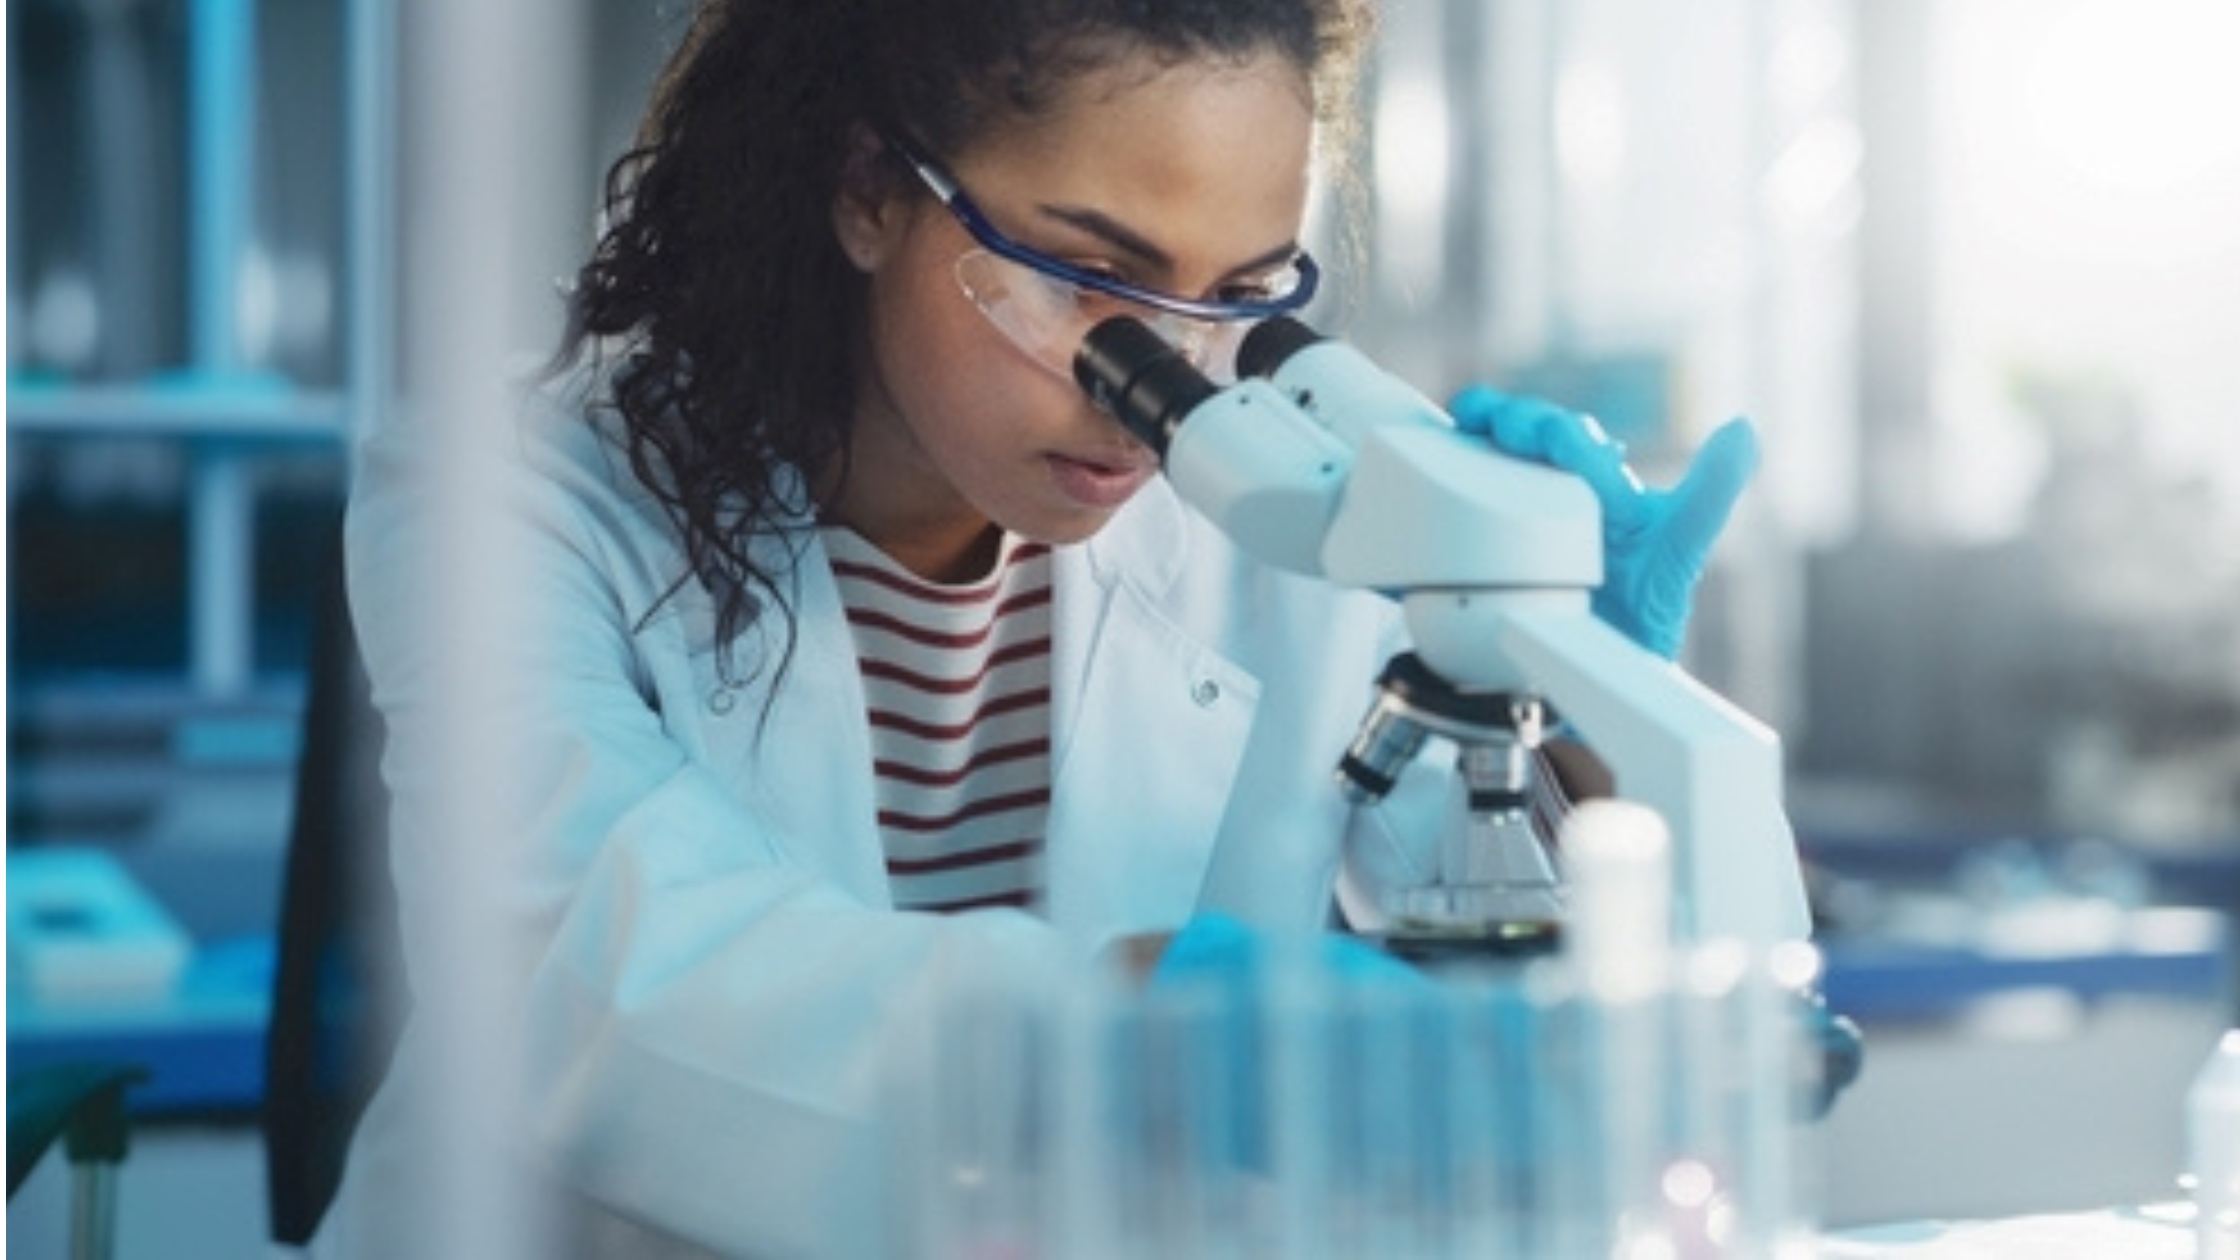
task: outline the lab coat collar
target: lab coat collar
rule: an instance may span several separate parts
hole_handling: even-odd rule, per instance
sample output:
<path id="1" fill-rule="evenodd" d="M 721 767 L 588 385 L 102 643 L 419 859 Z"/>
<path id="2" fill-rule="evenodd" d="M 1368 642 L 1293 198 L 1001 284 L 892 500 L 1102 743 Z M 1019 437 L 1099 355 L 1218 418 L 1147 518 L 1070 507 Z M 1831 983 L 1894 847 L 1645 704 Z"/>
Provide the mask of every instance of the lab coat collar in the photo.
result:
<path id="1" fill-rule="evenodd" d="M 1119 512 L 1108 526 L 1085 542 L 1082 548 L 1094 579 L 1102 586 L 1115 586 L 1128 574 L 1146 596 L 1156 600 L 1164 596 L 1187 565 L 1191 540 L 1186 509 L 1165 478 L 1154 478 Z"/>
<path id="2" fill-rule="evenodd" d="M 1194 911 L 1252 726 L 1260 687 L 1257 678 L 1182 627 L 1172 612 L 1196 540 L 1187 511 L 1162 479 L 1150 483 L 1104 530 L 1080 547 L 1059 549 L 1052 668 L 1052 804 L 1048 829 L 1050 919 L 1092 946 L 1129 933 L 1178 927 Z"/>
<path id="3" fill-rule="evenodd" d="M 1207 542 L 1166 482 L 1155 480 L 1090 541 L 1054 549 L 1051 733 L 1052 802 L 1047 829 L 1048 918 L 1090 949 L 1123 934 L 1178 927 L 1196 906 L 1254 719 L 1260 681 L 1183 625 L 1178 605 L 1204 595 L 1183 578 Z M 806 537 L 770 538 L 765 561 L 784 560 L 801 633 L 768 730 L 820 731 L 817 740 L 767 738 L 760 741 L 762 809 L 780 823 L 777 834 L 811 846 L 800 856 L 871 904 L 889 904 L 878 832 L 859 670 L 827 556 L 813 530 Z M 818 780 L 823 790 L 804 795 L 797 785 Z"/>

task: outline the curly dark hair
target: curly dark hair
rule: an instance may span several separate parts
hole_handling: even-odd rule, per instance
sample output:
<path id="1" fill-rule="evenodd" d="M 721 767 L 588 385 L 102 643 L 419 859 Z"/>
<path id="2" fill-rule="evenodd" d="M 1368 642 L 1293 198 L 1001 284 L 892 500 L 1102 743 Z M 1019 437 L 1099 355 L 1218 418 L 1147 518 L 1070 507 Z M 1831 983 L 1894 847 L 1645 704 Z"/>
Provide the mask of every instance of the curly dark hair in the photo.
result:
<path id="1" fill-rule="evenodd" d="M 867 282 L 840 250 L 829 218 L 856 135 L 906 132 L 939 153 L 956 153 L 1001 125 L 1049 110 L 1071 78 L 1144 51 L 1173 60 L 1246 56 L 1273 48 L 1308 75 L 1329 161 L 1341 176 L 1353 144 L 1355 82 L 1374 21 L 1372 0 L 704 0 L 657 85 L 634 146 L 607 173 L 604 230 L 573 288 L 562 362 L 612 355 L 610 406 L 620 415 L 633 471 L 659 498 L 680 531 L 690 572 L 716 596 L 719 642 L 730 643 L 772 603 L 786 616 L 789 655 L 793 615 L 781 579 L 749 546 L 758 535 L 781 535 L 807 518 L 810 481 L 846 455 L 856 385 L 851 356 L 865 310 Z"/>

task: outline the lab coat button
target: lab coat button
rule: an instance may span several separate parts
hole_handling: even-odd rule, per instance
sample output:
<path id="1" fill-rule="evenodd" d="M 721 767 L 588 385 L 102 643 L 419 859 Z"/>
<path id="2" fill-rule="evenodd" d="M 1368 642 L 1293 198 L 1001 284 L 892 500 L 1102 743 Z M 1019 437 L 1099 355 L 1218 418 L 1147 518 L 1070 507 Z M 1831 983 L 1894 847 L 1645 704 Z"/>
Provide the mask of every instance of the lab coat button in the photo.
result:
<path id="1" fill-rule="evenodd" d="M 736 689 L 729 687 L 719 687 L 711 693 L 708 699 L 708 708 L 719 716 L 730 714 L 736 703 Z"/>
<path id="2" fill-rule="evenodd" d="M 1193 684 L 1191 691 L 1191 697 L 1195 703 L 1201 707 L 1211 707 L 1220 697 L 1220 686 L 1216 681 L 1209 679 L 1202 679 Z"/>

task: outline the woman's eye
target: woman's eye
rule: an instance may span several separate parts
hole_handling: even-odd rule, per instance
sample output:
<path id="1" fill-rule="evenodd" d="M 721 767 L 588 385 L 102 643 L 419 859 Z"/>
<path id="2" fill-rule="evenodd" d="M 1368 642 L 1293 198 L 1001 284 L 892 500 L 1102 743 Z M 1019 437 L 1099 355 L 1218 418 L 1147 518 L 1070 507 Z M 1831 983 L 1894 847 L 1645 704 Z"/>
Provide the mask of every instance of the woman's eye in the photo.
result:
<path id="1" fill-rule="evenodd" d="M 1124 304 L 1125 300 L 1097 288 L 1081 285 L 1074 288 L 1076 302 L 1091 310 L 1105 310 L 1119 304 Z M 1133 282 L 1128 275 L 1112 267 L 1085 263 L 1071 264 L 1083 275 L 1096 281 L 1126 287 L 1133 287 Z"/>
<path id="2" fill-rule="evenodd" d="M 1262 304 L 1274 301 L 1282 295 L 1278 285 L 1272 278 L 1234 283 L 1223 287 L 1218 294 L 1218 300 L 1234 304 Z"/>

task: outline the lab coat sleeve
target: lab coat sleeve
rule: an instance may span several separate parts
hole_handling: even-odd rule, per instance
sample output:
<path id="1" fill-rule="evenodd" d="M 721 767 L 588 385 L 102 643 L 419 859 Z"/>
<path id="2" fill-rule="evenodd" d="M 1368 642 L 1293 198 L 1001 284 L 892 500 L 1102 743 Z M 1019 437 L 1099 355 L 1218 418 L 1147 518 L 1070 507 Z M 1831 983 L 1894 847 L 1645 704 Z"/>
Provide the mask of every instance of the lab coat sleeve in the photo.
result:
<path id="1" fill-rule="evenodd" d="M 738 810 L 689 769 L 658 788 L 620 824 L 587 872 L 531 990 L 526 1079 L 537 1101 L 536 1145 L 567 1183 L 620 1210 L 728 1254 L 878 1254 L 889 1245 L 881 1209 L 900 1198 L 883 1184 L 894 1139 L 877 1121 L 918 1065 L 897 1058 L 924 1043 L 934 996 L 982 985 L 1036 957 L 1037 930 L 1021 916 L 993 915 L 973 920 L 867 912 L 810 875 L 780 865 L 707 862 L 692 841 L 738 825 Z"/>
<path id="2" fill-rule="evenodd" d="M 871 905 L 809 859 L 830 838 L 782 834 L 694 756 L 666 722 L 636 641 L 648 622 L 629 594 L 649 561 L 624 541 L 645 528 L 625 494 L 594 483 L 598 460 L 503 461 L 464 519 L 437 499 L 438 438 L 401 422 L 367 445 L 348 526 L 352 600 L 378 708 L 389 726 L 384 772 L 393 800 L 393 855 L 411 983 L 422 999 L 454 971 L 435 942 L 457 941 L 426 918 L 438 899 L 469 908 L 502 958 L 496 1020 L 517 1052 L 518 1078 L 491 1084 L 521 1101 L 520 1152 L 575 1197 L 651 1231 L 730 1255 L 874 1255 L 890 1249 L 879 1115 L 910 1072 L 913 1021 L 959 986 L 1029 986 L 1068 958 L 1069 946 L 1044 924 L 1014 911 L 931 917 Z M 448 614 L 435 568 L 458 528 L 488 531 L 503 597 L 480 600 L 474 625 Z M 442 803 L 461 788 L 495 794 L 498 828 L 462 835 Z M 456 892 L 443 845 L 488 845 L 490 886 Z M 463 653 L 479 730 L 502 732 L 501 748 L 461 749 L 454 738 Z M 440 1045 L 440 1030 L 414 1028 L 407 1043 Z M 770 789 L 817 793 L 815 782 Z"/>

